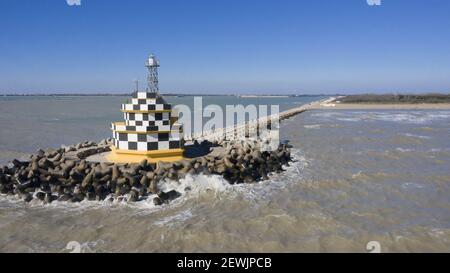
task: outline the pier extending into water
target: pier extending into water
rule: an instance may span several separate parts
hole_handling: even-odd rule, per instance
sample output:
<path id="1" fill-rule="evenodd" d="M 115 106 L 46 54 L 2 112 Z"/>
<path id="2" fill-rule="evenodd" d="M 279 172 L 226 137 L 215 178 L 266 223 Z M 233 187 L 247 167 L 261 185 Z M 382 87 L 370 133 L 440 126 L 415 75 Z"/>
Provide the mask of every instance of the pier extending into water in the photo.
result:
<path id="1" fill-rule="evenodd" d="M 271 115 L 254 120 L 247 121 L 245 122 L 230 126 L 206 131 L 190 133 L 184 135 L 184 141 L 192 141 L 196 140 L 200 142 L 206 140 L 212 142 L 216 142 L 224 140 L 228 136 L 240 136 L 238 135 L 246 136 L 250 132 L 256 132 L 261 126 L 265 126 L 269 124 L 277 123 L 281 121 L 311 109 L 315 109 L 320 107 L 322 105 L 326 105 L 337 98 L 331 96 L 330 98 L 324 99 L 306 104 L 281 112 L 277 114 Z"/>

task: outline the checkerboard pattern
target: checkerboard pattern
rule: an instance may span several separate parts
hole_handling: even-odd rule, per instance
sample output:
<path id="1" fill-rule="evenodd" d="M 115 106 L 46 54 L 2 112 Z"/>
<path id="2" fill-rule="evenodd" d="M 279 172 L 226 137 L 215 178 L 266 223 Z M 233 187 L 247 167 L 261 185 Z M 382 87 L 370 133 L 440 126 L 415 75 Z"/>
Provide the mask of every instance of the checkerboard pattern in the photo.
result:
<path id="1" fill-rule="evenodd" d="M 124 115 L 125 122 L 130 121 L 154 121 L 152 122 L 159 121 L 170 121 L 171 113 L 169 112 L 159 112 L 139 113 L 125 112 Z M 126 123 L 130 125 L 132 124 L 128 123 Z"/>
<path id="2" fill-rule="evenodd" d="M 122 104 L 121 110 L 135 111 L 154 111 L 159 110 L 157 111 L 164 110 L 171 110 L 171 106 L 170 104 L 162 103 L 146 104 L 148 102 L 145 99 L 143 100 L 145 104 L 136 104 L 131 103 L 127 104 Z M 138 102 L 141 101 L 141 100 L 138 100 Z"/>
<path id="3" fill-rule="evenodd" d="M 124 118 L 125 122 L 115 122 L 110 125 L 113 132 L 114 144 L 116 148 L 121 150 L 144 151 L 149 151 L 175 149 L 181 149 L 182 125 L 176 122 L 176 114 L 172 112 L 171 106 L 158 94 L 150 92 L 135 92 L 130 103 L 122 104 L 121 110 L 124 111 Z"/>

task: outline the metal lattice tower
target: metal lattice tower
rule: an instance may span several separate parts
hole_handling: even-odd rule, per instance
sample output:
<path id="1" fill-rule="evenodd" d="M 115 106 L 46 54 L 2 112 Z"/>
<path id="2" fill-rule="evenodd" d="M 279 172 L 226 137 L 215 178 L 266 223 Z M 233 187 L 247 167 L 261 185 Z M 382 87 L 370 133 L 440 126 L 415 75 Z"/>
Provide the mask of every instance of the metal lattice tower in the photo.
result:
<path id="1" fill-rule="evenodd" d="M 158 93 L 159 92 L 158 81 L 158 72 L 159 62 L 153 54 L 150 54 L 150 55 L 145 64 L 145 65 L 148 69 L 149 74 L 148 72 L 147 80 L 148 84 L 147 91 L 150 92 Z"/>

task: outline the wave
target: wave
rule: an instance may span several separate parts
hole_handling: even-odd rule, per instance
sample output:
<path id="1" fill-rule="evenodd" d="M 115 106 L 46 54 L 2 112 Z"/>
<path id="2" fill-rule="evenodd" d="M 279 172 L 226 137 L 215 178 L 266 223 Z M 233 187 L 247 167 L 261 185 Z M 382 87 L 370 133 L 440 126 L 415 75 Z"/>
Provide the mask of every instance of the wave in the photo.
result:
<path id="1" fill-rule="evenodd" d="M 429 139 L 432 137 L 419 135 L 409 133 L 406 133 L 402 134 L 402 135 L 415 138 L 424 139 Z"/>
<path id="2" fill-rule="evenodd" d="M 55 201 L 49 204 L 44 204 L 40 201 L 35 199 L 28 203 L 23 202 L 19 197 L 1 194 L 0 199 L 0 207 L 4 209 L 25 208 L 29 210 L 54 210 L 57 212 L 71 213 L 71 215 L 79 215 L 91 210 L 107 209 L 111 214 L 118 210 L 132 209 L 131 215 L 148 215 L 166 210 L 175 210 L 192 200 L 199 199 L 203 202 L 226 199 L 243 198 L 251 202 L 256 200 L 267 199 L 274 193 L 287 186 L 291 183 L 298 182 L 300 177 L 308 163 L 299 150 L 292 149 L 293 162 L 288 167 L 284 166 L 285 172 L 270 174 L 268 180 L 256 183 L 231 185 L 222 177 L 218 175 L 208 175 L 202 174 L 190 175 L 178 180 L 164 180 L 159 183 L 161 190 L 166 191 L 175 190 L 183 194 L 169 203 L 161 206 L 154 205 L 153 198 L 157 195 L 149 195 L 147 199 L 137 202 L 130 202 L 114 200 L 113 202 L 109 201 L 107 197 L 104 201 L 90 201 L 84 200 L 78 203 Z M 193 216 L 193 212 L 188 208 L 169 215 L 156 221 L 156 225 L 163 225 L 174 222 L 181 222 Z"/>
<path id="3" fill-rule="evenodd" d="M 421 124 L 428 123 L 434 121 L 440 121 L 450 119 L 450 111 L 375 111 L 370 112 L 364 111 L 341 111 L 337 112 L 336 111 L 332 112 L 324 112 L 314 113 L 310 116 L 323 119 L 329 119 L 333 118 L 337 120 L 349 122 L 372 121 L 400 122 L 402 123 Z"/>
<path id="4" fill-rule="evenodd" d="M 321 125 L 319 124 L 312 124 L 310 125 L 304 125 L 303 127 L 307 129 L 320 129 Z"/>
<path id="5" fill-rule="evenodd" d="M 398 147 L 394 149 L 396 150 L 394 151 L 402 152 L 400 153 L 412 152 L 416 152 L 416 150 L 412 149 Z"/>

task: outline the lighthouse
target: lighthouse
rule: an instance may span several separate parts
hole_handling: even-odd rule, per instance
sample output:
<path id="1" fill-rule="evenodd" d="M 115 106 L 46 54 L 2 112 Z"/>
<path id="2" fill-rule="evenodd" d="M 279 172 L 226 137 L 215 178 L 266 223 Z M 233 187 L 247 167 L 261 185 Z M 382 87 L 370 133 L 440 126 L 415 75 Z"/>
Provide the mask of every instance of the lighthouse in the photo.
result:
<path id="1" fill-rule="evenodd" d="M 183 149 L 182 144 L 182 126 L 178 121 L 177 115 L 173 110 L 171 105 L 165 101 L 163 97 L 159 94 L 158 79 L 158 68 L 161 64 L 152 53 L 145 62 L 145 66 L 148 70 L 147 83 L 147 87 L 145 91 L 136 90 L 133 94 L 131 100 L 129 100 L 121 106 L 121 112 L 123 112 L 124 121 L 111 123 L 111 128 L 113 135 L 113 143 L 110 154 L 106 157 L 110 161 L 120 163 L 132 163 L 139 162 L 145 159 L 149 162 L 156 162 L 161 161 L 170 162 L 182 159 Z"/>

